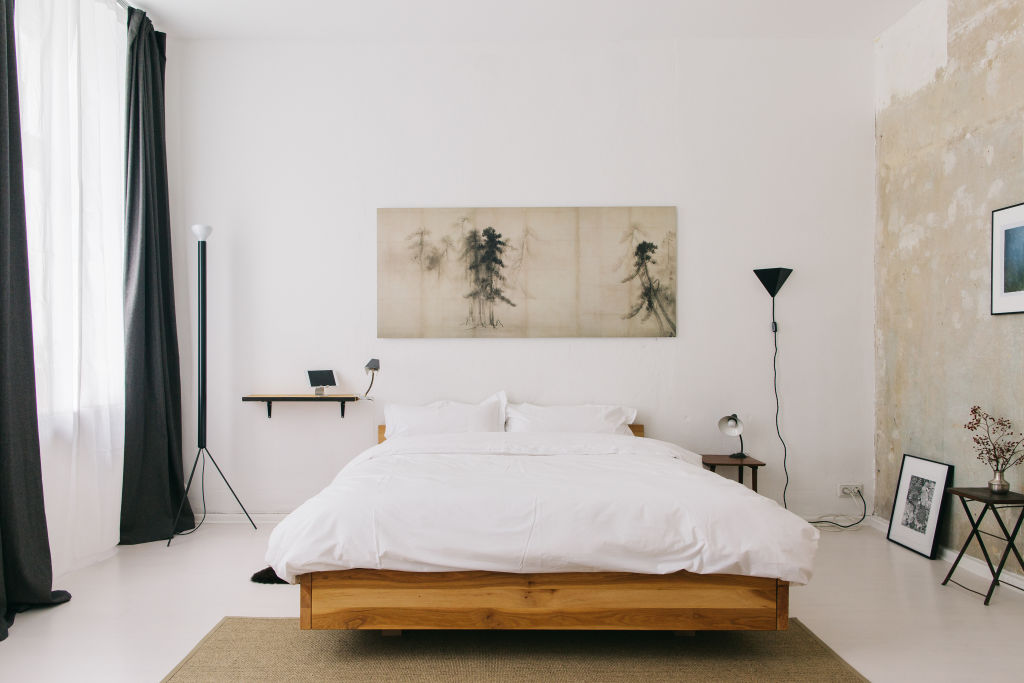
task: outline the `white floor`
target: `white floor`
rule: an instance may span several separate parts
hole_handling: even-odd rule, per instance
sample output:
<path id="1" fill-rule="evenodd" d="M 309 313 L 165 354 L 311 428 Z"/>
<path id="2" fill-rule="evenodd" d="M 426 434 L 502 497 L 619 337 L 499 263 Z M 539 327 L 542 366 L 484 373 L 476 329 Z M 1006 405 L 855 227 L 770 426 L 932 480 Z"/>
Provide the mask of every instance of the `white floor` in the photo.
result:
<path id="1" fill-rule="evenodd" d="M 120 548 L 115 557 L 57 580 L 57 587 L 71 591 L 74 599 L 64 606 L 19 614 L 7 640 L 0 644 L 0 681 L 158 681 L 224 616 L 297 616 L 299 595 L 295 586 L 259 585 L 247 581 L 250 574 L 264 566 L 263 553 L 271 525 L 264 523 L 256 533 L 243 524 L 207 524 L 195 535 L 176 539 L 170 549 L 159 543 Z M 1021 628 L 1024 618 L 1024 594 L 1009 588 L 998 588 L 990 606 L 984 607 L 980 597 L 954 586 L 939 586 L 949 564 L 941 561 L 930 561 L 886 541 L 884 533 L 868 528 L 823 535 L 813 582 L 792 590 L 790 611 L 871 681 L 1016 681 L 1022 679 Z M 964 582 L 976 588 L 987 587 L 986 581 L 963 572 Z"/>

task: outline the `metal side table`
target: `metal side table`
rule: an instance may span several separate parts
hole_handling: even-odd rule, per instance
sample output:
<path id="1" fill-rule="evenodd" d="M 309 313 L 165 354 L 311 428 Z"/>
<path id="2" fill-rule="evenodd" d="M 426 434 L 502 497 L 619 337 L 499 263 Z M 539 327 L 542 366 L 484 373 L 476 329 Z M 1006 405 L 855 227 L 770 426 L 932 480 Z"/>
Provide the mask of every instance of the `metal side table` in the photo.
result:
<path id="1" fill-rule="evenodd" d="M 1012 550 L 1020 566 L 1024 570 L 1024 560 L 1015 545 L 1015 540 L 1024 520 L 1024 495 L 1016 492 L 994 494 L 986 487 L 970 488 L 950 487 L 947 492 L 958 497 L 972 526 L 971 531 L 941 585 L 946 585 L 950 580 L 972 539 L 976 538 L 993 579 L 985 596 L 984 604 L 988 606 L 994 590 L 999 583 L 999 577 Z M 1006 545 L 997 566 L 993 565 L 991 558 L 982 538 L 985 535 L 1005 541 Z M 995 518 L 1003 535 L 999 536 L 979 529 L 981 524 L 990 509 Z M 1002 508 L 1020 508 L 1011 534 L 999 513 Z M 974 518 L 968 505 L 968 500 L 982 503 L 983 507 L 978 517 Z M 955 584 L 980 595 L 981 593 L 960 584 L 954 580 Z"/>

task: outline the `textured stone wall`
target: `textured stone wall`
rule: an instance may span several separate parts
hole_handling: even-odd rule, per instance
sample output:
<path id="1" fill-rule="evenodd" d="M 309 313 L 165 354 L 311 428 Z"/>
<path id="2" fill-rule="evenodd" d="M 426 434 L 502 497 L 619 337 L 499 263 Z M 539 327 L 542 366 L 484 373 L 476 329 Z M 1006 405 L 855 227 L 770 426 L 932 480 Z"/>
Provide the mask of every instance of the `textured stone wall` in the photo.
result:
<path id="1" fill-rule="evenodd" d="M 912 92 L 891 96 L 876 117 L 877 188 L 876 269 L 876 514 L 889 518 L 903 453 L 955 464 L 955 484 L 984 486 L 992 472 L 975 459 L 968 433 L 962 427 L 975 403 L 995 414 L 1009 417 L 1024 431 L 1024 315 L 990 315 L 990 211 L 1024 200 L 1024 0 L 949 0 L 946 6 L 946 55 L 930 79 Z M 957 502 L 939 535 L 942 545 L 959 546 L 968 531 L 966 520 Z M 1024 488 L 1023 467 L 1007 473 L 1014 491 Z"/>

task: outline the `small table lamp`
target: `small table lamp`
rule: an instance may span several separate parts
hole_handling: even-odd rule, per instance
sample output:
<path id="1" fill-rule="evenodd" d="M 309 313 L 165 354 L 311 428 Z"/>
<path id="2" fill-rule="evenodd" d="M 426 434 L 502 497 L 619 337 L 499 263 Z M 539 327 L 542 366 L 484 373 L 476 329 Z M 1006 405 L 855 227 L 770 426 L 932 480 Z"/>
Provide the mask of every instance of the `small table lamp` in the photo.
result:
<path id="1" fill-rule="evenodd" d="M 735 458 L 745 458 L 742 435 L 743 425 L 735 413 L 722 417 L 718 422 L 718 426 L 721 432 L 729 436 L 737 436 L 740 440 L 740 451 L 732 454 L 728 457 Z"/>

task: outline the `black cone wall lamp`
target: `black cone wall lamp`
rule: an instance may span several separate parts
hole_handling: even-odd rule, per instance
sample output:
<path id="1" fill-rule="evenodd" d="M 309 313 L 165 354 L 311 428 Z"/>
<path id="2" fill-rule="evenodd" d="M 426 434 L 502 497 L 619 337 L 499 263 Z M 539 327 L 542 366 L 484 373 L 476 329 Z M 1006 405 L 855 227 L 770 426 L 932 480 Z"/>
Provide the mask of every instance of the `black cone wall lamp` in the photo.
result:
<path id="1" fill-rule="evenodd" d="M 773 268 L 755 269 L 754 272 L 772 299 L 772 316 L 771 329 L 773 336 L 774 347 L 773 362 L 773 384 L 776 406 L 775 421 L 778 438 L 782 444 L 784 453 L 783 462 L 785 477 L 785 483 L 783 493 L 783 505 L 788 509 L 786 496 L 788 488 L 789 478 L 787 464 L 788 452 L 786 444 L 782 436 L 779 422 L 780 406 L 777 377 L 778 337 L 778 327 L 775 317 L 775 297 L 792 272 L 792 269 L 777 267 Z"/>
<path id="2" fill-rule="evenodd" d="M 792 272 L 792 269 L 786 268 L 768 268 L 764 269 L 756 269 L 753 271 L 768 292 L 770 296 L 774 298 Z"/>

